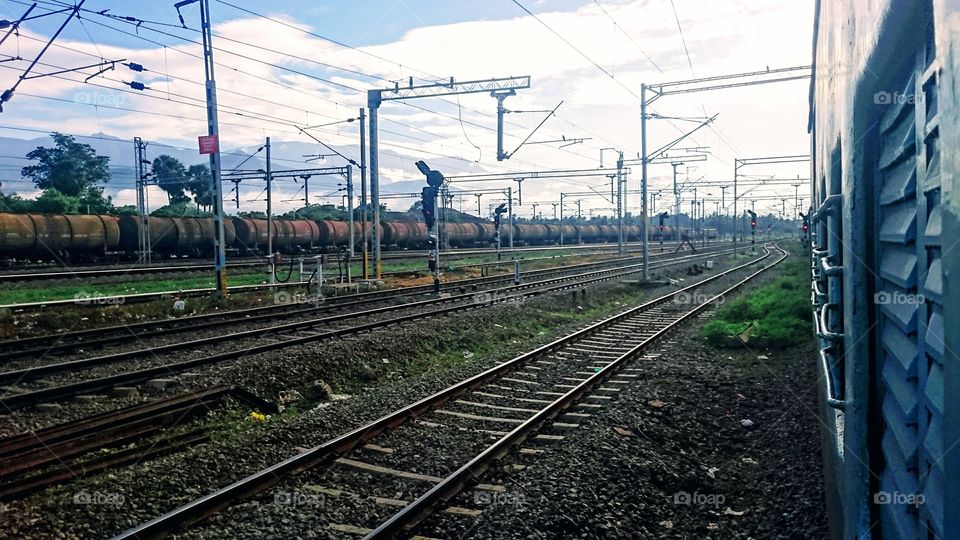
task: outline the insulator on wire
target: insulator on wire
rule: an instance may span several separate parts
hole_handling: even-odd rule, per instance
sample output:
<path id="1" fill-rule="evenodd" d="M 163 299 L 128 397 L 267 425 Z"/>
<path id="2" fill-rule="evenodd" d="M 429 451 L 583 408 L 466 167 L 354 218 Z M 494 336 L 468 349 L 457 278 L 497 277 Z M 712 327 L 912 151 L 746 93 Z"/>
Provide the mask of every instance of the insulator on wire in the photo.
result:
<path id="1" fill-rule="evenodd" d="M 140 72 L 149 71 L 142 65 L 138 63 L 131 62 L 123 64 L 131 70 L 136 72 Z"/>
<path id="2" fill-rule="evenodd" d="M 136 81 L 132 81 L 134 82 L 127 82 L 125 83 L 133 89 L 135 90 L 142 91 L 150 88 L 146 87 L 143 83 Z"/>

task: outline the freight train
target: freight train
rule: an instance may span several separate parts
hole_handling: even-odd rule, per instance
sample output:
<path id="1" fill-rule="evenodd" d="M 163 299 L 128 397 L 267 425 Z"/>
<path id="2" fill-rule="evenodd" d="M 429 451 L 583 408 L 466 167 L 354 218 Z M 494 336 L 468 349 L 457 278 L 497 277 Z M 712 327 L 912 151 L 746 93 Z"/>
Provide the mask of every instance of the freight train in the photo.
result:
<path id="1" fill-rule="evenodd" d="M 960 539 L 960 375 L 960 254 L 956 248 L 960 234 L 960 8 L 960 2 L 945 0 L 884 0 L 832 2 L 817 1 L 809 126 L 813 151 L 810 230 L 813 308 L 819 351 L 809 359 L 818 366 L 827 509 L 833 539 Z"/>
<path id="2" fill-rule="evenodd" d="M 63 260 L 97 260 L 107 258 L 134 257 L 139 248 L 142 222 L 138 216 L 0 214 L 0 258 L 59 258 Z M 149 217 L 147 227 L 152 252 L 172 256 L 196 256 L 206 254 L 212 249 L 215 225 L 211 218 Z M 337 250 L 349 244 L 350 228 L 348 222 L 329 220 L 277 220 L 273 221 L 272 246 L 277 252 L 292 253 Z M 512 237 L 514 245 L 547 245 L 560 243 L 562 234 L 565 243 L 597 243 L 617 241 L 618 227 L 610 225 L 514 224 Z M 265 253 L 269 237 L 267 220 L 232 217 L 224 221 L 225 247 L 238 254 Z M 376 229 L 384 247 L 399 249 L 415 249 L 427 246 L 428 232 L 424 223 L 412 221 L 382 222 Z M 453 247 L 490 246 L 495 236 L 494 224 L 481 223 L 445 223 L 440 231 L 443 243 Z M 674 230 L 667 226 L 662 232 L 652 228 L 650 238 L 672 240 Z M 639 240 L 639 225 L 625 225 L 625 241 Z M 509 225 L 501 225 L 502 245 L 507 245 L 510 238 Z M 354 222 L 354 237 L 358 245 L 361 235 L 361 225 Z M 707 229 L 708 238 L 716 238 L 715 230 Z"/>

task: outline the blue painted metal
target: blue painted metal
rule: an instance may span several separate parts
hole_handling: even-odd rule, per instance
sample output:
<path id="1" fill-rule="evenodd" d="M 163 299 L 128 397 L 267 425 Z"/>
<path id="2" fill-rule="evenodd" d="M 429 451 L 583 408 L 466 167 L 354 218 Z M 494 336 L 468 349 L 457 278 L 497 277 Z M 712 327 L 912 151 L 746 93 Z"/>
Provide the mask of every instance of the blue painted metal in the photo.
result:
<path id="1" fill-rule="evenodd" d="M 960 275 L 960 253 L 950 253 L 960 240 L 960 83 L 960 2 L 953 0 L 876 0 L 868 7 L 855 2 L 817 3 L 814 78 L 811 90 L 812 200 L 824 206 L 814 214 L 812 225 L 812 296 L 820 354 L 825 476 L 832 535 L 836 538 L 960 538 L 960 378 L 960 300 L 960 287 L 949 277 Z"/>

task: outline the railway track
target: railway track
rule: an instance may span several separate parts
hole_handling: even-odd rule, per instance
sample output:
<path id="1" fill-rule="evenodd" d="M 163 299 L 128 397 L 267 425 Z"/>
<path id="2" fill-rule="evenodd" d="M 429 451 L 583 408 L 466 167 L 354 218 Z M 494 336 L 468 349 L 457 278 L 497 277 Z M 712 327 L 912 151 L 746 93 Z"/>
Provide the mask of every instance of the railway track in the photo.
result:
<path id="1" fill-rule="evenodd" d="M 277 305 L 203 314 L 158 321 L 151 321 L 40 336 L 0 342 L 0 364 L 20 358 L 48 356 L 81 348 L 88 350 L 128 340 L 135 336 L 140 339 L 221 326 L 233 322 L 250 323 L 305 314 L 348 310 L 383 302 L 422 297 L 433 292 L 433 285 L 424 285 L 366 292 L 342 296 L 324 297 L 320 305 L 316 305 L 320 298 L 308 301 L 298 296 L 281 293 L 278 297 L 285 300 Z M 623 258 L 614 260 L 555 267 L 521 272 L 521 279 L 526 280 L 587 269 L 636 262 L 638 258 Z M 513 274 L 450 281 L 445 284 L 445 290 L 463 293 L 499 283 L 513 282 Z M 651 260 L 687 260 L 687 253 L 681 255 L 673 254 L 651 254 Z M 699 255 L 718 255 L 732 252 L 731 248 L 716 248 L 710 251 L 698 252 Z"/>
<path id="2" fill-rule="evenodd" d="M 628 310 L 545 345 L 262 470 L 116 536 L 115 540 L 155 538 L 179 531 L 247 499 L 259 496 L 257 515 L 277 516 L 278 523 L 292 523 L 281 507 L 307 496 L 310 509 L 295 516 L 310 523 L 295 523 L 296 527 L 325 527 L 331 536 L 363 535 L 371 539 L 419 533 L 429 536 L 434 531 L 414 528 L 438 510 L 445 519 L 470 521 L 482 513 L 485 500 L 522 496 L 501 485 L 481 483 L 483 473 L 513 451 L 533 456 L 545 450 L 537 445 L 557 443 L 611 399 L 635 377 L 628 366 L 652 344 L 678 326 L 702 314 L 716 298 L 729 294 L 784 260 L 788 254 L 778 247 L 779 258 L 760 269 L 750 268 L 775 256 L 765 248 L 765 256 Z M 229 535 L 231 527 L 240 525 L 249 512 L 212 519 L 219 534 Z M 697 298 L 703 295 L 703 302 L 677 302 L 677 298 Z M 474 497 L 463 496 L 468 489 Z M 272 504 L 267 494 L 273 490 Z"/>
<path id="3" fill-rule="evenodd" d="M 39 430 L 27 432 L 0 440 L 0 501 L 8 501 L 59 483 L 166 454 L 206 441 L 209 437 L 201 430 L 168 436 L 164 431 L 206 414 L 226 398 L 231 397 L 267 414 L 277 413 L 276 405 L 262 400 L 242 389 L 220 386 L 141 404 Z M 104 449 L 119 449 L 100 455 Z M 139 444 L 148 439 L 148 444 Z"/>
<path id="4" fill-rule="evenodd" d="M 193 259 L 187 261 L 168 260 L 161 264 L 141 265 L 131 264 L 110 266 L 81 264 L 67 267 L 35 268 L 32 272 L 30 267 L 21 268 L 15 267 L 0 271 L 0 283 L 32 281 L 54 279 L 86 279 L 98 277 L 155 275 L 175 273 L 209 271 L 211 267 L 210 262 Z M 577 251 L 603 253 L 611 253 L 616 251 L 616 244 L 601 243 L 566 246 L 540 246 L 520 247 L 500 250 L 503 256 L 511 258 L 528 253 L 559 251 Z M 267 264 L 264 257 L 250 257 L 227 261 L 228 270 L 258 268 L 267 271 Z M 386 251 L 382 255 L 383 261 L 401 261 L 426 259 L 427 251 L 405 251 Z M 441 252 L 441 258 L 476 256 L 494 254 L 496 249 L 453 249 Z M 323 254 L 335 263 L 338 253 Z M 635 250 L 640 244 L 624 244 L 628 248 Z M 355 265 L 360 259 L 359 255 L 351 259 Z M 308 259 L 314 255 L 303 255 Z M 288 256 L 295 259 L 300 256 Z"/>
<path id="5" fill-rule="evenodd" d="M 0 384 L 17 385 L 21 388 L 7 387 L 0 404 L 11 410 L 125 384 L 133 384 L 235 359 L 303 344 L 368 331 L 415 320 L 527 297 L 580 288 L 591 284 L 629 276 L 642 272 L 642 265 L 635 264 L 543 279 L 485 291 L 479 296 L 473 292 L 417 300 L 400 305 L 391 305 L 286 323 L 224 334 L 220 333 L 204 338 L 73 360 L 53 362 L 0 373 Z M 133 360 L 145 363 L 147 367 L 125 371 L 110 366 L 108 375 L 83 379 L 77 372 Z M 703 259 L 703 252 L 661 262 L 650 267 L 657 268 Z M 189 351 L 195 356 L 169 363 L 163 360 L 182 351 Z M 71 382 L 63 384 L 51 383 L 51 376 L 68 376 Z M 234 323 L 236 321 L 210 321 L 210 328 Z M 248 325 L 251 318 L 243 318 L 243 324 Z M 190 324 L 189 329 L 196 330 L 198 324 Z M 277 314 L 264 314 L 268 318 L 275 318 Z M 76 348 L 73 344 L 64 350 Z"/>

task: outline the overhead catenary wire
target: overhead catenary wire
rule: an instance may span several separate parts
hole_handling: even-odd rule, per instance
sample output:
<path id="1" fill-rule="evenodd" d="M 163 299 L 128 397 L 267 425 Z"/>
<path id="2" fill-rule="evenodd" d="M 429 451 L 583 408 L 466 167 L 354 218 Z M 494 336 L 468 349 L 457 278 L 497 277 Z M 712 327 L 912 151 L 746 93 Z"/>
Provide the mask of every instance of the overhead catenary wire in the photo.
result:
<path id="1" fill-rule="evenodd" d="M 183 51 L 175 47 L 171 47 L 166 44 L 151 40 L 137 34 L 133 34 L 102 23 L 94 23 L 107 28 L 117 31 L 135 38 L 144 40 L 166 48 L 170 48 L 174 50 L 197 58 L 201 58 L 200 56 Z M 197 42 L 169 33 L 143 26 L 143 28 L 168 36 L 194 43 L 198 43 Z M 418 106 L 412 105 L 408 105 L 417 109 L 454 118 L 447 115 Z M 339 106 L 342 106 L 342 104 L 320 97 L 306 94 L 314 98 L 332 102 Z M 569 151 L 568 153 L 578 156 L 583 159 L 591 159 L 591 158 L 575 152 Z M 263 61 L 260 62 L 279 68 L 277 69 L 285 69 L 285 67 Z M 228 69 L 231 69 L 235 71 L 244 72 L 231 66 L 224 66 Z M 407 125 L 409 128 L 421 131 L 426 131 L 414 126 Z M 478 124 L 477 124 L 472 124 L 485 129 L 492 129 Z M 407 138 L 417 139 L 404 134 L 399 134 L 397 135 L 409 137 Z M 130 24 L 134 24 L 129 21 L 122 19 L 117 19 Z M 490 163 L 484 165 L 491 166 L 501 166 L 499 165 Z M 402 125 L 406 125 L 407 124 L 397 121 L 392 122 Z M 260 77 L 258 77 L 269 82 L 276 82 Z M 435 155 L 445 155 L 440 153 L 432 153 Z M 431 134 L 436 137 L 443 138 L 435 134 Z M 257 47 L 254 45 L 246 44 L 252 47 Z M 12 0 L 10 1 L 18 2 L 18 0 Z M 217 65 L 222 65 L 219 61 Z M 51 2 L 43 2 L 47 4 Z M 531 163 L 530 163 L 530 165 L 536 165 Z M 244 57 L 246 55 L 240 55 Z M 465 121 L 467 123 L 471 122 Z"/>

